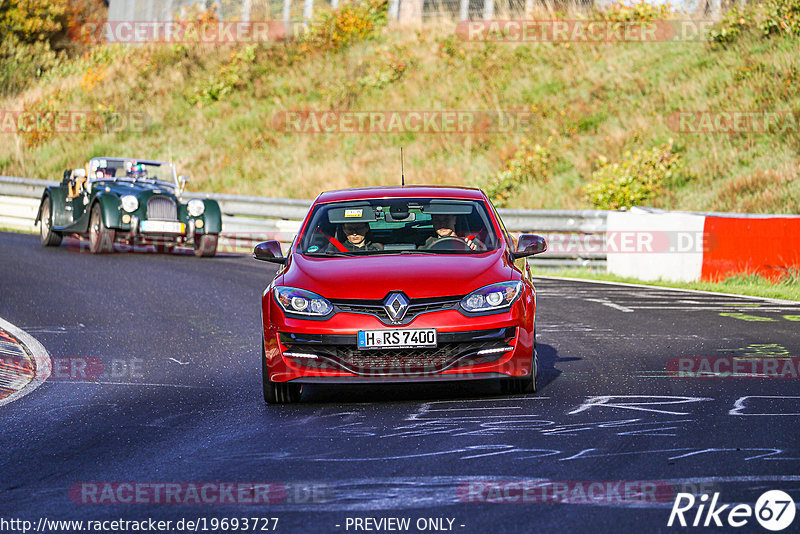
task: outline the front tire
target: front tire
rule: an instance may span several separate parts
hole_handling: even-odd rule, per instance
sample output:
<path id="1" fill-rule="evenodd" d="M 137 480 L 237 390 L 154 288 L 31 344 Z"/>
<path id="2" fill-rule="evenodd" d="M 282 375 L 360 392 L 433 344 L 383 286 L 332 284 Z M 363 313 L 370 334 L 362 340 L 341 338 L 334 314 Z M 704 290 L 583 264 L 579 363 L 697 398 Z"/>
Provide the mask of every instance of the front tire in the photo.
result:
<path id="1" fill-rule="evenodd" d="M 89 235 L 89 249 L 92 254 L 107 253 L 113 252 L 116 235 L 115 230 L 106 228 L 102 215 L 102 209 L 99 202 L 92 207 L 90 216 Z"/>
<path id="2" fill-rule="evenodd" d="M 195 256 L 202 257 L 213 257 L 216 253 L 218 242 L 218 234 L 203 234 L 195 238 L 195 251 L 194 249 Z"/>
<path id="3" fill-rule="evenodd" d="M 41 244 L 44 246 L 59 246 L 62 240 L 62 236 L 60 233 L 53 231 L 52 226 L 51 204 L 49 196 L 43 200 L 41 207 L 40 226 L 40 234 Z"/>
<path id="4" fill-rule="evenodd" d="M 537 384 L 537 379 L 539 371 L 539 365 L 536 344 L 536 334 L 534 329 L 534 343 L 531 367 L 531 376 L 520 378 L 505 379 L 501 381 L 501 390 L 503 394 L 515 395 L 518 394 L 529 394 L 536 393 L 538 389 Z"/>
<path id="5" fill-rule="evenodd" d="M 274 382 L 269 379 L 268 368 L 266 362 L 264 343 L 262 338 L 261 358 L 263 394 L 265 402 L 272 404 L 289 404 L 299 402 L 302 395 L 302 385 L 288 382 Z"/>

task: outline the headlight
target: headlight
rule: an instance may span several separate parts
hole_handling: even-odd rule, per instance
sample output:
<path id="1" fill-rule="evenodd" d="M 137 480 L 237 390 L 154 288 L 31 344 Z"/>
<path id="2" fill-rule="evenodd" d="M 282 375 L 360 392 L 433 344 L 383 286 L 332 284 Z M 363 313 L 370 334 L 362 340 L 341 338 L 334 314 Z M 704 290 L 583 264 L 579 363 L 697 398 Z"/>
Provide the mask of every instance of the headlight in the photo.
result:
<path id="1" fill-rule="evenodd" d="M 205 205 L 203 201 L 199 199 L 191 199 L 187 204 L 187 210 L 190 216 L 194 217 L 198 217 L 203 214 L 205 209 Z"/>
<path id="2" fill-rule="evenodd" d="M 289 287 L 276 287 L 273 294 L 276 301 L 285 312 L 292 314 L 297 314 L 320 317 L 328 315 L 333 309 L 332 305 L 324 298 L 313 292 L 301 289 Z"/>
<path id="3" fill-rule="evenodd" d="M 522 282 L 505 282 L 488 285 L 474 291 L 462 299 L 460 304 L 463 309 L 468 312 L 482 312 L 506 309 L 516 300 L 520 293 L 522 288 Z"/>
<path id="4" fill-rule="evenodd" d="M 137 197 L 133 195 L 125 195 L 121 197 L 121 204 L 123 209 L 127 212 L 133 212 L 138 209 L 139 203 Z"/>

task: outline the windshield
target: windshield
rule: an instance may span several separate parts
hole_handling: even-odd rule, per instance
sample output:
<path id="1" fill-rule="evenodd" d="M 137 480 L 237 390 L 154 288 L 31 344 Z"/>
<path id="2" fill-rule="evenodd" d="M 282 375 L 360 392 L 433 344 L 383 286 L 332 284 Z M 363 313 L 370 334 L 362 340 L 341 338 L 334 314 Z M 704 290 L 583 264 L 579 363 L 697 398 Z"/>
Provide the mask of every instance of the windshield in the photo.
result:
<path id="1" fill-rule="evenodd" d="M 298 249 L 301 254 L 316 256 L 345 256 L 414 253 L 425 254 L 475 254 L 498 249 L 499 245 L 497 234 L 483 202 L 466 200 L 434 199 L 409 199 L 397 198 L 340 202 L 318 205 L 313 212 L 309 223 L 300 238 Z"/>
<path id="2" fill-rule="evenodd" d="M 159 181 L 175 187 L 175 179 L 172 165 L 164 162 L 144 161 L 131 159 L 101 158 L 91 159 L 91 173 L 90 177 L 92 181 L 113 179 L 135 181 Z"/>

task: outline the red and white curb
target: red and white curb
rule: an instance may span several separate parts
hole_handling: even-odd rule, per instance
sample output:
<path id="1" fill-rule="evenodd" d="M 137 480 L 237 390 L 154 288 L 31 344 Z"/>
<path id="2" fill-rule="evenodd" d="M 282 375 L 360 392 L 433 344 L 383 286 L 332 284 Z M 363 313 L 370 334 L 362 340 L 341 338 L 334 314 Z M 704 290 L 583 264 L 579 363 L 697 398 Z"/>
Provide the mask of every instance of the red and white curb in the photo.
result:
<path id="1" fill-rule="evenodd" d="M 51 359 L 46 349 L 32 336 L 0 317 L 0 406 L 8 404 L 30 393 L 47 380 L 51 374 L 52 368 Z"/>

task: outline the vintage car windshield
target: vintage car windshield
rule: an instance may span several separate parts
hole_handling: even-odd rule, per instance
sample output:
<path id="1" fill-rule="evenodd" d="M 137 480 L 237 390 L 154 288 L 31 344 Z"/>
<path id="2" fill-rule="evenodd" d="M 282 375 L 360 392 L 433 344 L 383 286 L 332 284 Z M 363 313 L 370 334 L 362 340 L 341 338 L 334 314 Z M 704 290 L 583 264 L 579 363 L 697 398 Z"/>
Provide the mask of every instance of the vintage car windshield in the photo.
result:
<path id="1" fill-rule="evenodd" d="M 113 179 L 123 181 L 162 182 L 165 186 L 176 187 L 173 166 L 165 162 L 146 161 L 131 159 L 105 158 L 91 159 L 90 179 L 92 181 Z"/>
<path id="2" fill-rule="evenodd" d="M 391 198 L 327 203 L 316 206 L 308 224 L 299 239 L 298 249 L 301 254 L 313 256 L 346 256 L 415 253 L 426 254 L 478 254 L 497 249 L 500 245 L 497 233 L 484 203 L 480 201 L 447 199 Z"/>

